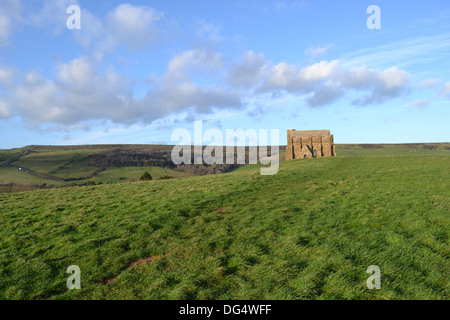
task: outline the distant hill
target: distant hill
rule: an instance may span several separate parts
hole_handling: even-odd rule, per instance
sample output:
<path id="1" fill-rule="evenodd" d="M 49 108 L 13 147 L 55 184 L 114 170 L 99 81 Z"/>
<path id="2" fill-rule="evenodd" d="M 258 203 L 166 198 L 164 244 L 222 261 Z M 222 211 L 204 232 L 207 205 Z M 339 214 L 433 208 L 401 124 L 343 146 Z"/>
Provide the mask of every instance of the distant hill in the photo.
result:
<path id="1" fill-rule="evenodd" d="M 88 184 L 128 182 L 138 181 L 141 175 L 147 170 L 156 180 L 162 177 L 169 178 L 179 178 L 197 175 L 215 174 L 229 172 L 241 166 L 236 164 L 210 165 L 174 165 L 171 159 L 172 146 L 166 145 L 94 145 L 72 146 L 29 146 L 21 148 L 5 150 L 0 150 L 0 192 L 30 190 L 37 188 L 57 187 L 72 184 Z M 420 144 L 374 144 L 336 145 L 338 156 L 402 155 L 447 154 L 450 149 L 450 143 Z M 284 160 L 286 146 L 280 146 L 280 161 Z M 248 163 L 248 148 L 246 148 L 246 163 Z"/>
<path id="2" fill-rule="evenodd" d="M 46 187 L 73 184 L 126 182 L 137 181 L 146 170 L 155 178 L 177 178 L 198 175 L 214 174 L 228 172 L 241 166 L 236 164 L 192 165 L 176 165 L 172 162 L 171 155 L 173 146 L 163 145 L 97 145 L 75 146 L 33 146 L 0 151 L 0 185 L 9 186 L 2 191 L 25 190 L 17 186 L 24 186 L 26 191 L 37 186 Z"/>

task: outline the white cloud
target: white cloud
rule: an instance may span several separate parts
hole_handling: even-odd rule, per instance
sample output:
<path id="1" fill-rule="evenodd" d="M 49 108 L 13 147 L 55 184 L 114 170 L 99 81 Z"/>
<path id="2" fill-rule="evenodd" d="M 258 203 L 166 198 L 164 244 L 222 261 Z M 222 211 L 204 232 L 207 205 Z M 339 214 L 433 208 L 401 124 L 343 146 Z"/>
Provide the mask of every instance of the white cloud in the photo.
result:
<path id="1" fill-rule="evenodd" d="M 229 84 L 235 87 L 250 87 L 260 82 L 269 70 L 269 66 L 265 59 L 265 56 L 262 54 L 256 54 L 251 50 L 246 52 L 242 60 L 239 62 L 231 66 L 226 77 Z"/>
<path id="2" fill-rule="evenodd" d="M 59 67 L 58 79 L 66 85 L 70 86 L 74 89 L 78 91 L 88 90 L 93 87 L 91 87 L 92 81 L 95 77 L 95 71 L 94 67 L 91 62 L 89 62 L 87 58 L 78 58 L 73 60 L 67 64 L 61 64 Z"/>
<path id="3" fill-rule="evenodd" d="M 352 91 L 360 95 L 353 103 L 361 105 L 377 103 L 400 96 L 408 89 L 409 75 L 406 71 L 393 67 L 383 70 L 374 70 L 363 67 L 349 70 L 342 67 L 338 60 L 320 62 L 302 68 L 286 63 L 280 63 L 272 67 L 262 54 L 256 54 L 252 51 L 246 52 L 240 61 L 227 67 L 221 55 L 217 52 L 199 48 L 182 52 L 176 55 L 169 61 L 165 74 L 159 77 L 155 75 L 149 78 L 147 91 L 141 99 L 134 96 L 132 79 L 111 69 L 99 71 L 102 61 L 85 56 L 57 65 L 57 74 L 54 80 L 46 79 L 38 73 L 31 72 L 15 79 L 7 94 L 2 99 L 2 118 L 8 117 L 13 113 L 20 115 L 25 121 L 38 127 L 43 124 L 48 124 L 69 126 L 89 121 L 110 121 L 114 123 L 129 125 L 139 123 L 149 124 L 156 120 L 189 111 L 191 115 L 210 114 L 223 110 L 240 109 L 248 99 L 260 95 L 277 96 L 284 92 L 291 97 L 304 98 L 310 107 L 318 107 L 330 104 Z M 13 68 L 1 67 L 0 72 L 0 83 L 11 83 Z"/>
<path id="4" fill-rule="evenodd" d="M 100 41 L 105 35 L 106 31 L 101 20 L 95 16 L 85 9 L 81 7 L 81 29 L 76 31 L 77 32 L 72 32 L 76 40 L 86 49 L 90 47 L 92 43 L 96 43 Z"/>
<path id="5" fill-rule="evenodd" d="M 323 61 L 301 69 L 300 70 L 295 66 L 283 62 L 276 65 L 271 69 L 261 87 L 261 91 L 284 90 L 291 93 L 307 93 L 313 90 L 313 88 L 317 83 L 330 78 L 333 73 L 336 72 L 339 64 L 339 60 L 334 60 L 332 61 Z"/>
<path id="6" fill-rule="evenodd" d="M 108 22 L 108 29 L 112 37 L 121 44 L 125 44 L 134 49 L 140 49 L 146 47 L 149 43 L 153 43 L 156 39 L 158 29 L 155 23 L 163 17 L 163 13 L 146 6 L 134 6 L 130 4 L 123 4 L 116 7 L 113 11 L 109 13 L 107 18 Z"/>
<path id="7" fill-rule="evenodd" d="M 352 69 L 344 75 L 343 84 L 345 88 L 369 92 L 363 96 L 355 100 L 353 104 L 362 105 L 366 105 L 385 102 L 384 101 L 398 97 L 404 94 L 408 93 L 410 76 L 408 72 L 397 67 L 388 68 L 381 71 L 363 67 L 356 69 Z"/>
<path id="8" fill-rule="evenodd" d="M 208 114 L 220 109 L 238 108 L 242 106 L 240 93 L 219 85 L 202 87 L 195 83 L 191 76 L 191 72 L 203 71 L 205 67 L 214 69 L 216 65 L 221 65 L 220 55 L 201 49 L 181 53 L 173 58 L 168 65 L 167 72 L 161 77 L 154 77 L 151 81 L 151 87 L 143 98 L 138 99 L 134 97 L 132 85 L 133 81 L 126 76 L 110 70 L 99 72 L 98 62 L 86 57 L 81 57 L 64 64 L 57 65 L 57 76 L 54 80 L 46 79 L 38 73 L 31 72 L 22 76 L 18 83 L 7 95 L 1 107 L 1 117 L 5 118 L 10 116 L 12 110 L 18 114 L 27 122 L 38 128 L 43 124 L 53 124 L 52 128 L 56 129 L 90 121 L 103 121 L 108 120 L 114 123 L 129 125 L 139 123 L 149 124 L 156 120 L 191 109 L 198 114 Z"/>
<path id="9" fill-rule="evenodd" d="M 28 15 L 26 21 L 30 25 L 34 27 L 50 30 L 54 35 L 60 35 L 66 28 L 66 23 L 68 16 L 66 10 L 71 5 L 79 5 L 81 8 L 81 29 L 70 33 L 86 50 L 95 42 L 95 54 L 97 58 L 101 58 L 106 54 L 112 53 L 120 45 L 124 45 L 129 47 L 134 50 L 146 48 L 150 44 L 155 43 L 159 30 L 156 23 L 163 18 L 164 14 L 148 6 L 135 6 L 131 4 L 122 4 L 116 7 L 104 17 L 97 17 L 80 5 L 78 0 L 45 0 L 41 9 Z"/>
<path id="10" fill-rule="evenodd" d="M 303 80 L 308 81 L 319 81 L 330 77 L 336 70 L 339 64 L 339 60 L 334 60 L 329 62 L 327 61 L 323 61 L 319 62 L 307 67 L 300 70 L 299 75 Z"/>
<path id="11" fill-rule="evenodd" d="M 334 85 L 330 82 L 323 86 L 319 86 L 314 92 L 312 96 L 307 99 L 307 102 L 310 107 L 320 107 L 332 103 L 344 95 L 344 90 L 339 86 Z"/>
<path id="12" fill-rule="evenodd" d="M 0 86 L 3 86 L 7 88 L 12 88 L 14 85 L 14 78 L 17 73 L 17 71 L 15 68 L 11 67 L 1 66 L 0 64 Z"/>
<path id="13" fill-rule="evenodd" d="M 9 104 L 25 121 L 38 127 L 42 124 L 49 123 L 70 125 L 87 120 L 99 120 L 108 119 L 119 122 L 128 120 L 126 109 L 128 107 L 132 110 L 133 98 L 126 77 L 120 76 L 111 71 L 100 73 L 93 71 L 94 66 L 88 64 L 86 60 L 79 58 L 59 67 L 59 76 L 57 80 L 49 80 L 34 72 L 24 75 L 21 82 L 6 98 Z M 84 82 L 88 77 L 92 77 L 89 81 Z"/>
<path id="14" fill-rule="evenodd" d="M 208 113 L 212 112 L 214 108 L 238 108 L 242 106 L 240 93 L 234 91 L 227 88 L 217 85 L 201 88 L 192 79 L 192 73 L 217 70 L 223 67 L 221 56 L 217 53 L 208 51 L 204 49 L 186 50 L 175 56 L 169 63 L 167 72 L 163 77 L 154 79 L 152 81 L 153 88 L 147 94 L 145 101 L 146 104 L 155 106 L 159 110 L 166 110 L 167 113 L 178 112 L 194 106 L 197 113 Z"/>
<path id="15" fill-rule="evenodd" d="M 200 48 L 200 49 L 187 50 L 177 55 L 170 61 L 168 73 L 169 72 L 173 75 L 186 74 L 190 69 L 194 69 L 196 71 L 204 71 L 213 72 L 223 67 L 223 61 L 221 56 L 218 52 L 210 51 Z"/>
<path id="16" fill-rule="evenodd" d="M 267 91 L 275 89 L 284 89 L 288 91 L 295 91 L 295 88 L 290 88 L 295 84 L 299 78 L 296 67 L 283 62 L 275 65 L 269 73 L 267 79 L 264 81 L 262 89 Z"/>
<path id="17" fill-rule="evenodd" d="M 5 101 L 0 100 L 0 120 L 2 120 L 7 119 L 11 117 L 12 113 L 8 105 Z"/>
<path id="18" fill-rule="evenodd" d="M 12 33 L 16 22 L 21 20 L 21 15 L 23 7 L 20 0 L 2 0 L 0 3 L 0 48 L 8 44 L 9 44 L 9 39 Z"/>
<path id="19" fill-rule="evenodd" d="M 62 109 L 57 97 L 60 92 L 55 83 L 51 81 L 47 81 L 39 75 L 33 74 L 28 74 L 25 78 L 24 82 L 15 90 L 14 95 L 11 100 L 11 104 L 20 112 L 23 118 L 31 122 L 38 121 L 49 122 L 56 121 L 61 119 Z"/>
<path id="20" fill-rule="evenodd" d="M 47 29 L 54 34 L 57 35 L 61 34 L 61 32 L 67 28 L 66 25 L 67 19 L 69 16 L 67 13 L 67 8 L 72 5 L 79 5 L 79 2 L 76 0 L 45 0 L 42 7 L 39 11 L 30 13 L 27 17 L 26 22 L 30 25 L 34 27 L 41 29 Z M 83 15 L 82 18 L 82 28 L 83 26 Z"/>
<path id="21" fill-rule="evenodd" d="M 150 105 L 157 110 L 165 111 L 162 116 L 182 111 L 191 107 L 195 107 L 195 112 L 205 114 L 215 111 L 213 109 L 230 108 L 236 108 L 241 106 L 240 96 L 237 92 L 230 91 L 225 88 L 215 87 L 217 88 L 201 88 L 191 81 L 185 81 L 181 83 L 173 83 L 164 79 L 162 85 L 158 89 L 149 91 L 145 100 L 145 104 Z"/>
<path id="22" fill-rule="evenodd" d="M 4 13 L 0 11 L 0 46 L 7 44 L 11 30 L 11 22 L 7 15 Z"/>
<path id="23" fill-rule="evenodd" d="M 346 92 L 351 90 L 360 91 L 366 94 L 356 99 L 353 103 L 359 105 L 364 105 L 378 103 L 397 97 L 407 92 L 409 79 L 409 75 L 406 71 L 393 67 L 380 71 L 362 67 L 348 70 L 342 67 L 339 60 L 323 61 L 299 70 L 296 66 L 283 63 L 274 66 L 260 88 L 261 91 L 271 91 L 284 90 L 293 94 L 308 94 L 313 95 L 308 98 L 308 105 L 315 107 L 322 106 L 333 102 L 342 96 Z"/>

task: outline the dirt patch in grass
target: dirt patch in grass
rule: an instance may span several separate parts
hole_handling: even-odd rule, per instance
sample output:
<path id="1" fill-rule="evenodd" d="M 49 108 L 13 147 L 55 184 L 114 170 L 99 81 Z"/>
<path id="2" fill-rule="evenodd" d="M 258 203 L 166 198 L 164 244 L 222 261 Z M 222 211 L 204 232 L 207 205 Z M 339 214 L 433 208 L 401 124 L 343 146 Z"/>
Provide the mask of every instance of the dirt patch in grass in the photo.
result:
<path id="1" fill-rule="evenodd" d="M 148 264 L 152 263 L 152 262 L 160 257 L 161 256 L 154 256 L 144 259 L 140 259 L 131 263 L 129 267 L 130 268 L 134 268 L 142 264 Z"/>
<path id="2" fill-rule="evenodd" d="M 112 278 L 106 280 L 101 283 L 102 284 L 110 285 L 111 284 L 116 281 L 122 272 L 126 270 L 135 268 L 141 265 L 148 264 L 150 264 L 162 256 L 153 256 L 147 258 L 141 259 L 128 263 L 126 267 L 117 275 Z"/>

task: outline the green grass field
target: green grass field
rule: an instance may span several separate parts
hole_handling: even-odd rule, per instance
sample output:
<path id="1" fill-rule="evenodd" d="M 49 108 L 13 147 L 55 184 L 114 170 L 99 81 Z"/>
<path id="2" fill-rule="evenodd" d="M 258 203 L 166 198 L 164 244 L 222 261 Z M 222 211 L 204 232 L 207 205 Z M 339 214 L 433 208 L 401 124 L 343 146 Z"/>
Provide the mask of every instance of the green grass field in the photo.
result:
<path id="1" fill-rule="evenodd" d="M 230 173 L 161 181 L 127 183 L 84 187 L 62 188 L 0 195 L 0 299 L 448 299 L 449 270 L 450 153 L 444 148 L 428 149 L 400 148 L 367 149 L 356 148 L 338 149 L 338 157 L 281 162 L 278 175 L 261 177 L 258 166 L 247 166 Z M 82 289 L 69 291 L 66 286 L 66 268 L 71 265 L 80 266 L 82 274 Z M 367 290 L 367 266 L 378 265 L 381 269 L 381 290 Z"/>
<path id="2" fill-rule="evenodd" d="M 175 178 L 187 177 L 188 175 L 182 172 L 177 172 L 167 168 L 157 167 L 120 167 L 116 168 L 107 168 L 103 171 L 99 173 L 94 177 L 90 179 L 85 179 L 73 182 L 77 184 L 82 184 L 87 182 L 92 181 L 96 183 L 110 183 L 129 182 L 133 182 L 138 181 L 145 171 L 149 172 L 154 180 L 161 178 L 163 176 L 169 176 Z"/>
<path id="3" fill-rule="evenodd" d="M 12 167 L 7 170 L 0 171 L 0 192 L 10 192 L 10 188 L 5 184 L 13 184 L 19 191 L 21 186 L 39 186 L 45 183 L 49 186 L 62 186 L 71 182 L 75 184 L 83 184 L 87 182 L 104 183 L 110 183 L 138 181 L 145 171 L 149 171 L 155 180 L 163 176 L 169 176 L 173 178 L 185 177 L 195 175 L 212 174 L 206 170 L 186 170 L 186 168 L 176 168 L 170 159 L 170 154 L 174 146 L 142 145 L 95 145 L 93 146 L 28 146 L 23 148 L 6 150 L 0 150 L 0 169 L 2 164 L 8 164 Z M 38 179 L 34 176 L 18 171 L 19 167 L 28 170 L 45 179 Z"/>
<path id="4" fill-rule="evenodd" d="M 88 156 L 104 150 L 87 150 L 83 149 L 71 150 L 54 150 L 49 148 L 47 149 L 41 149 L 36 152 L 31 153 L 22 158 L 18 161 L 14 162 L 14 166 L 19 167 L 29 168 L 37 172 L 63 179 L 79 179 L 94 175 L 99 168 L 88 166 L 89 160 Z"/>
<path id="5" fill-rule="evenodd" d="M 49 181 L 49 180 L 34 176 L 18 171 L 17 169 L 5 167 L 0 167 L 0 185 L 5 184 L 10 184 L 12 183 L 20 185 L 25 185 L 29 184 L 34 185 L 41 185 L 45 183 L 49 185 L 58 186 L 63 186 L 63 184 L 55 181 Z"/>
<path id="6" fill-rule="evenodd" d="M 41 185 L 45 183 L 49 186 L 61 186 L 65 184 L 56 182 L 52 179 L 70 181 L 76 184 L 81 184 L 91 181 L 98 183 L 109 183 L 138 181 L 140 177 L 145 171 L 149 171 L 156 179 L 162 176 L 168 175 L 175 178 L 185 177 L 194 175 L 194 172 L 182 172 L 172 170 L 166 167 L 129 165 L 129 164 L 112 167 L 93 166 L 91 162 L 95 162 L 92 157 L 109 151 L 117 150 L 119 158 L 121 151 L 126 150 L 133 157 L 149 151 L 156 152 L 155 158 L 162 157 L 156 153 L 163 154 L 171 151 L 172 146 L 135 145 L 99 145 L 97 146 L 30 146 L 18 149 L 0 150 L 0 165 L 9 159 L 20 154 L 27 149 L 28 153 L 19 160 L 12 163 L 13 167 L 20 167 L 29 169 L 51 179 L 40 179 L 27 174 L 12 170 L 0 170 L 0 185 L 12 183 L 16 185 Z M 337 145 L 337 151 L 340 156 L 423 155 L 449 154 L 450 144 L 440 143 L 430 144 L 372 145 Z M 280 159 L 284 161 L 285 153 L 285 147 L 281 146 L 280 151 Z M 245 170 L 249 169 L 241 168 L 238 170 Z"/>

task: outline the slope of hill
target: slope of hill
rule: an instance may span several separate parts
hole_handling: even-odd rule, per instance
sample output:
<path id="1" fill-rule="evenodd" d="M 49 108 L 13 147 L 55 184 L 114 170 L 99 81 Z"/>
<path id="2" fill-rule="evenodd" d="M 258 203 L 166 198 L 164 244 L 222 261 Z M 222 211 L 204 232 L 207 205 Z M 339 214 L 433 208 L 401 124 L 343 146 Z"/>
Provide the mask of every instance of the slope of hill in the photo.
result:
<path id="1" fill-rule="evenodd" d="M 70 181 L 75 184 L 83 184 L 87 182 L 104 183 L 137 181 L 142 174 L 146 171 L 150 172 L 153 177 L 157 179 L 163 176 L 169 176 L 173 178 L 226 172 L 238 167 L 234 165 L 221 165 L 209 166 L 205 165 L 179 166 L 174 165 L 171 159 L 171 153 L 173 146 L 145 145 L 96 145 L 92 146 L 30 146 L 18 149 L 6 150 L 0 150 L 0 185 L 20 185 L 37 186 L 45 184 L 47 186 L 57 186 L 68 185 Z"/>
<path id="2" fill-rule="evenodd" d="M 381 155 L 354 156 L 350 153 L 371 151 L 364 146 L 349 150 L 342 149 L 340 157 L 282 162 L 277 176 L 261 176 L 257 167 L 248 165 L 230 173 L 171 180 L 55 189 L 0 195 L 0 299 L 329 299 L 448 299 L 449 231 L 450 188 L 449 151 L 444 148 L 434 149 L 375 150 Z M 67 266 L 78 265 L 82 273 L 82 289 L 69 291 L 66 286 Z M 376 264 L 382 269 L 381 290 L 367 290 L 367 267 Z"/>
<path id="3" fill-rule="evenodd" d="M 103 183 L 126 182 L 137 181 L 146 170 L 156 179 L 166 175 L 175 178 L 228 172 L 240 167 L 236 165 L 219 165 L 211 166 L 203 165 L 175 166 L 171 160 L 171 153 L 173 146 L 163 145 L 94 145 L 92 146 L 28 146 L 23 148 L 7 150 L 0 150 L 0 191 L 10 191 L 31 190 L 39 187 L 62 186 L 69 184 L 84 184 L 88 182 Z M 336 145 L 339 156 L 378 155 L 405 155 L 446 153 L 450 148 L 450 144 L 437 144 L 363 145 Z M 284 161 L 285 146 L 280 146 L 280 160 Z"/>

